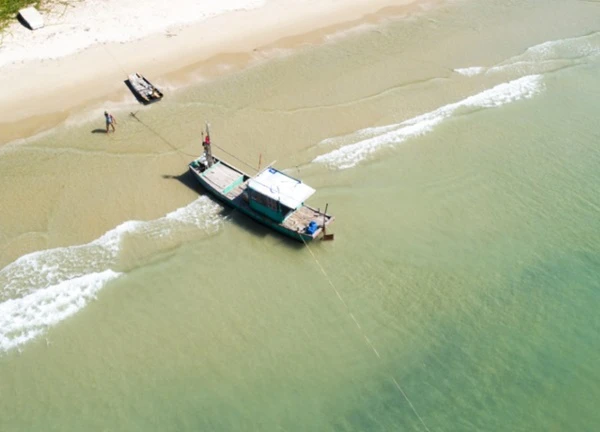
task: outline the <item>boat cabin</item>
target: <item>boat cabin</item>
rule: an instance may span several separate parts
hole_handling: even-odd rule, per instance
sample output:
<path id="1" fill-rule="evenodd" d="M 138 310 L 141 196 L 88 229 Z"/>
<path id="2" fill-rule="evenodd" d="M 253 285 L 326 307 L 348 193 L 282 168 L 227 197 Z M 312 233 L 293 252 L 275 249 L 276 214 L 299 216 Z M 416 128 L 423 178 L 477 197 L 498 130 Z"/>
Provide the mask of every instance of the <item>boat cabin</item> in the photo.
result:
<path id="1" fill-rule="evenodd" d="M 253 178 L 248 183 L 247 191 L 248 193 L 248 204 L 253 210 L 266 216 L 272 220 L 281 223 L 292 213 L 303 205 L 304 201 L 310 197 L 315 191 L 315 190 L 301 181 L 271 167 L 269 167 Z"/>

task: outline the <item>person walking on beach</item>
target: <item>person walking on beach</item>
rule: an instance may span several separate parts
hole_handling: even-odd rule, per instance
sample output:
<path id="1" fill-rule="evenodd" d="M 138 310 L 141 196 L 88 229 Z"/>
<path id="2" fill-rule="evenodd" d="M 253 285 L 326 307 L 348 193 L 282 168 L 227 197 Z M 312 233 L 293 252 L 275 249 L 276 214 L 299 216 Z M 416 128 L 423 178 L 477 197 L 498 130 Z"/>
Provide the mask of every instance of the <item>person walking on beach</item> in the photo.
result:
<path id="1" fill-rule="evenodd" d="M 114 124 L 116 123 L 116 120 L 113 115 L 105 111 L 104 114 L 106 122 L 106 133 L 109 133 L 109 128 L 112 128 L 112 131 L 115 132 L 115 128 Z"/>

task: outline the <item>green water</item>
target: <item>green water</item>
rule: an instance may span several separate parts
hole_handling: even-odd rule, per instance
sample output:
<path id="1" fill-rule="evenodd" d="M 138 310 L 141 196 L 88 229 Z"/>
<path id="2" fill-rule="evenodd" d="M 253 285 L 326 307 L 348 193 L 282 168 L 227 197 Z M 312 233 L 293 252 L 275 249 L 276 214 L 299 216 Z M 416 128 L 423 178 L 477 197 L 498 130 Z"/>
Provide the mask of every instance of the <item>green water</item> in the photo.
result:
<path id="1" fill-rule="evenodd" d="M 122 274 L 100 289 L 79 312 L 45 329 L 39 336 L 0 355 L 0 431 L 160 430 L 471 431 L 595 431 L 600 421 L 600 314 L 600 205 L 599 94 L 600 41 L 593 31 L 600 15 L 599 4 L 567 1 L 518 3 L 498 0 L 485 5 L 462 1 L 428 12 L 410 21 L 395 22 L 274 61 L 216 82 L 197 85 L 143 112 L 142 118 L 187 152 L 197 151 L 195 122 L 210 115 L 218 142 L 249 162 L 259 152 L 318 189 L 312 203 L 322 207 L 327 201 L 335 217 L 335 242 L 305 246 L 288 241 L 205 199 L 197 220 L 159 218 L 197 198 L 195 189 L 160 175 L 184 173 L 185 163 L 176 151 L 131 119 L 112 137 L 121 144 L 103 157 L 89 137 L 90 123 L 75 124 L 1 156 L 7 158 L 65 146 L 75 150 L 63 157 L 75 167 L 93 150 L 100 172 L 116 171 L 116 192 L 122 200 L 145 193 L 136 203 L 148 211 L 137 214 L 126 204 L 113 203 L 117 213 L 73 241 L 59 235 L 48 247 L 87 243 L 118 225 L 110 218 L 145 219 L 147 224 L 125 229 L 115 256 L 96 246 L 51 253 L 63 271 L 78 275 L 110 269 Z M 490 96 L 498 107 L 461 106 L 433 126 L 393 145 L 391 137 L 348 170 L 311 161 L 318 155 L 358 142 L 354 130 L 399 123 L 529 75 L 539 75 L 535 92 L 510 99 L 500 89 Z M 127 167 L 143 160 L 148 172 L 173 195 L 164 199 L 136 184 L 127 169 L 111 168 L 109 160 Z M 30 285 L 16 277 L 6 279 L 2 305 L 29 292 Z M 505 69 L 469 77 L 452 72 L 453 68 L 497 65 Z M 551 50 L 526 50 L 548 41 L 562 41 Z M 62 202 L 76 199 L 66 192 Z"/>

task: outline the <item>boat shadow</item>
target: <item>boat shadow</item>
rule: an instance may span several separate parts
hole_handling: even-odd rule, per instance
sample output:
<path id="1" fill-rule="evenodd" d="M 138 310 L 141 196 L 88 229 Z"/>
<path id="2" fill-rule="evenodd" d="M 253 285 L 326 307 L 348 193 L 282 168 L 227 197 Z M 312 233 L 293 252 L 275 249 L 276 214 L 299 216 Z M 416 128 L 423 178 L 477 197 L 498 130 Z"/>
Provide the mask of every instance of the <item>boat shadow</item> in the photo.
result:
<path id="1" fill-rule="evenodd" d="M 205 191 L 198 182 L 189 171 L 185 171 L 185 172 L 179 175 L 162 175 L 162 179 L 167 179 L 176 180 L 193 191 L 204 195 Z"/>
<path id="2" fill-rule="evenodd" d="M 176 180 L 193 191 L 203 196 L 206 196 L 221 207 L 220 215 L 227 218 L 241 228 L 256 236 L 263 238 L 270 236 L 278 239 L 280 244 L 284 244 L 288 247 L 295 249 L 301 249 L 305 247 L 303 243 L 292 239 L 255 221 L 247 216 L 236 210 L 225 205 L 205 189 L 194 177 L 190 170 L 178 175 L 163 175 L 162 179 Z"/>
<path id="3" fill-rule="evenodd" d="M 306 246 L 302 242 L 296 241 L 284 235 L 257 222 L 239 211 L 225 207 L 221 213 L 221 214 L 228 217 L 228 219 L 239 227 L 256 237 L 265 238 L 270 237 L 276 239 L 278 245 L 283 245 L 291 249 L 298 250 L 302 249 Z M 218 204 L 223 205 L 222 203 L 214 199 Z M 204 194 L 210 196 L 205 190 Z"/>

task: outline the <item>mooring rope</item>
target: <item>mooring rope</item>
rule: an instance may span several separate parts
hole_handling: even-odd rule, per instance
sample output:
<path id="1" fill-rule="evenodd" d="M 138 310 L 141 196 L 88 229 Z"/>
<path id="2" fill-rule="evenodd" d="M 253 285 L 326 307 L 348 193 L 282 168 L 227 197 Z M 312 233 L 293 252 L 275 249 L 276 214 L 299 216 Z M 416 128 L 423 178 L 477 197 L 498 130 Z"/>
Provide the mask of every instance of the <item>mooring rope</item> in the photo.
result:
<path id="1" fill-rule="evenodd" d="M 137 113 L 130 112 L 130 116 L 134 118 L 141 124 L 162 140 L 164 142 L 175 151 L 179 153 L 183 156 L 184 155 L 190 157 L 197 157 L 197 155 L 188 153 L 183 151 L 174 145 L 149 125 L 144 122 L 136 115 Z"/>
<path id="2" fill-rule="evenodd" d="M 363 337 L 366 343 L 371 349 L 379 360 L 381 360 L 381 356 L 373 344 L 367 336 L 355 317 L 352 313 L 347 303 L 343 298 L 331 279 L 313 252 L 304 238 L 300 236 L 304 244 L 330 286 L 336 294 L 338 298 L 345 307 L 347 312 L 356 325 Z M 404 398 L 408 403 L 411 409 L 427 432 L 431 432 L 405 392 L 393 375 L 391 379 Z"/>
<path id="3" fill-rule="evenodd" d="M 164 137 L 158 132 L 149 125 L 144 122 L 137 116 L 137 112 L 130 112 L 130 116 L 134 118 L 141 124 L 144 126 L 158 137 L 176 152 L 180 154 L 181 156 L 185 155 L 187 161 L 187 157 L 191 157 L 195 159 L 199 156 L 196 154 L 191 154 L 183 151 L 177 147 Z M 210 145 L 217 148 L 221 151 L 225 153 L 234 158 L 255 171 L 259 171 L 247 163 L 228 152 L 222 148 L 213 143 L 210 144 Z M 268 188 L 271 187 L 266 184 L 259 181 L 254 177 L 254 181 Z"/>
<path id="4" fill-rule="evenodd" d="M 101 44 L 101 45 L 109 56 L 111 57 L 114 62 L 121 70 L 125 76 L 129 76 L 127 72 L 116 58 L 108 49 L 104 43 Z"/>
<path id="5" fill-rule="evenodd" d="M 136 113 L 130 112 L 131 117 L 132 116 L 151 131 L 172 148 L 177 151 L 184 155 L 193 157 L 197 157 L 197 155 L 192 155 L 188 153 L 182 151 L 172 144 L 166 139 L 136 116 Z M 251 165 L 222 148 L 215 144 L 210 143 L 212 146 L 217 148 L 221 151 L 237 160 L 254 171 L 256 171 L 255 166 Z M 101 44 L 106 53 L 111 57 L 113 61 L 123 73 L 126 77 L 128 74 L 121 64 L 113 54 L 108 49 L 105 44 Z"/>
<path id="6" fill-rule="evenodd" d="M 239 158 L 232 154 L 228 152 L 224 149 L 217 145 L 213 143 L 209 144 L 219 149 L 221 151 L 232 157 L 240 162 L 246 166 L 250 168 L 254 171 L 257 171 L 256 167 L 253 166 Z"/>
<path id="7" fill-rule="evenodd" d="M 196 154 L 191 154 L 183 151 L 174 145 L 149 125 L 144 122 L 137 116 L 137 112 L 130 112 L 130 116 L 131 116 L 153 133 L 174 150 L 178 152 L 183 155 L 196 158 L 199 156 Z M 210 146 L 218 148 L 222 152 L 228 155 L 250 168 L 254 171 L 256 171 L 256 167 L 253 166 L 241 159 L 237 157 L 221 147 L 211 142 Z"/>

